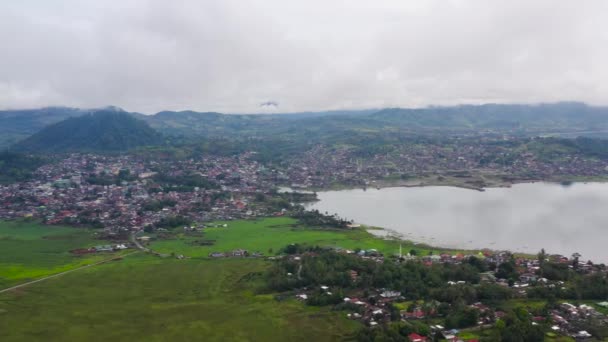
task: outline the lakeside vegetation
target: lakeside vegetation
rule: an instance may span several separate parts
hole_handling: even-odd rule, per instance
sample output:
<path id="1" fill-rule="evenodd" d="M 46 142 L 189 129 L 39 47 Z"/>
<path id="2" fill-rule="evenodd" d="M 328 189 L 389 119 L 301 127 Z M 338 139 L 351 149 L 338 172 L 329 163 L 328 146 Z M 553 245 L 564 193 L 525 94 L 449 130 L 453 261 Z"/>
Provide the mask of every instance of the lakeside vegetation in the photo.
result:
<path id="1" fill-rule="evenodd" d="M 444 249 L 426 246 L 407 241 L 384 239 L 375 236 L 363 229 L 344 229 L 316 228 L 301 224 L 295 218 L 282 217 L 251 220 L 229 221 L 219 221 L 209 225 L 202 232 L 184 232 L 180 226 L 165 234 L 155 234 L 150 244 L 150 248 L 160 253 L 167 254 L 182 254 L 187 257 L 200 258 L 207 258 L 211 252 L 226 252 L 237 249 L 244 249 L 252 252 L 257 251 L 270 256 L 277 254 L 287 245 L 296 243 L 309 246 L 316 246 L 349 249 L 375 249 L 387 255 L 398 255 L 400 244 L 405 254 L 413 249 L 424 255 L 441 253 Z"/>

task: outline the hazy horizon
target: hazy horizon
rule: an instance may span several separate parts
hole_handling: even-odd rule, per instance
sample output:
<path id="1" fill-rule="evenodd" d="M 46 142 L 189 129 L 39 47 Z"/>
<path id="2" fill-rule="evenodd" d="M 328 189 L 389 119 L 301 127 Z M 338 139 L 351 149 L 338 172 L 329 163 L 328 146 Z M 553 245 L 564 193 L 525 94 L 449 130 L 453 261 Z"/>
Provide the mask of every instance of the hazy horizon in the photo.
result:
<path id="1" fill-rule="evenodd" d="M 184 112 L 189 111 L 201 113 L 216 113 L 228 115 L 262 115 L 275 114 L 282 115 L 310 113 L 345 112 L 377 111 L 396 108 L 409 110 L 422 109 L 445 108 L 452 108 L 472 106 L 489 106 L 493 105 L 516 106 L 539 106 L 565 104 L 576 104 L 594 108 L 608 108 L 608 105 L 595 105 L 579 101 L 575 101 L 563 100 L 564 101 L 546 102 L 532 102 L 526 103 L 522 102 L 502 103 L 491 103 L 491 102 L 475 104 L 476 103 L 461 103 L 450 105 L 436 105 L 432 104 L 416 107 L 390 107 L 368 108 L 354 108 L 332 109 L 314 109 L 310 110 L 285 112 L 281 111 L 253 112 L 223 112 L 201 109 L 184 108 L 180 109 L 163 109 L 152 112 L 140 112 L 113 105 L 108 105 L 96 107 L 75 107 L 63 105 L 54 105 L 35 107 L 0 108 L 0 111 L 19 111 L 38 110 L 56 108 L 60 108 L 76 110 L 93 111 L 108 109 L 116 109 L 130 113 L 135 113 L 147 115 L 154 115 L 163 112 Z"/>
<path id="2" fill-rule="evenodd" d="M 142 113 L 187 109 L 228 113 L 265 113 L 462 104 L 555 102 L 566 99 L 597 105 L 608 105 L 608 68 L 604 62 L 608 57 L 608 23 L 604 18 L 608 3 L 603 1 L 570 2 L 564 1 L 423 1 L 312 1 L 298 3 L 279 1 L 183 1 L 178 4 L 155 1 L 86 2 L 70 0 L 51 2 L 32 0 L 0 3 L 0 36 L 5 46 L 0 73 L 0 108 L 26 108 L 62 105 L 83 108 L 101 107 L 110 104 Z"/>

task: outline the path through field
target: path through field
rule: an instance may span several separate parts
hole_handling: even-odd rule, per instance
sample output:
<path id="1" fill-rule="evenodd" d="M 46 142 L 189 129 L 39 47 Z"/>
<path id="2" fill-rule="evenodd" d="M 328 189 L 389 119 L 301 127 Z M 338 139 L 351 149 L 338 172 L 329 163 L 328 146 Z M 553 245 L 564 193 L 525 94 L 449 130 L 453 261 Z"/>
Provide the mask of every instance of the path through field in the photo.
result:
<path id="1" fill-rule="evenodd" d="M 135 253 L 137 253 L 140 251 L 134 251 L 134 252 L 104 260 L 88 265 L 83 266 L 78 268 L 66 271 L 52 275 L 32 281 L 1 290 L 0 289 L 0 294 L 36 283 L 41 282 L 53 278 L 57 277 L 73 272 L 87 268 L 95 266 L 111 261 L 122 258 Z"/>

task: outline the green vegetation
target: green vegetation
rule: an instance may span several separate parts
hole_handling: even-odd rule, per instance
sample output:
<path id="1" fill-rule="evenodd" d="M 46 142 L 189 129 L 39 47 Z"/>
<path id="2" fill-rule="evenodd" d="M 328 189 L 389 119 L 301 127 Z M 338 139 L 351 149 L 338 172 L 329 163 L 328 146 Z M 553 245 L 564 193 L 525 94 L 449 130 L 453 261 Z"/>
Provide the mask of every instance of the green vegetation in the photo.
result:
<path id="1" fill-rule="evenodd" d="M 62 107 L 48 107 L 47 108 L 20 110 L 6 110 L 0 111 L 0 148 L 3 149 L 21 140 L 38 131 L 47 125 L 55 123 L 73 116 L 85 114 L 86 112 L 78 109 Z"/>
<path id="2" fill-rule="evenodd" d="M 191 260 L 160 259 L 140 253 L 113 263 L 101 265 L 35 284 L 15 292 L 0 294 L 0 341 L 55 340 L 72 341 L 76 340 L 159 341 L 190 341 L 197 338 L 206 341 L 331 341 L 340 340 L 352 333 L 360 323 L 348 320 L 340 313 L 323 308 L 306 307 L 292 299 L 278 301 L 271 295 L 256 295 L 259 274 L 268 266 L 267 262 L 255 259 Z"/>
<path id="3" fill-rule="evenodd" d="M 173 228 L 182 226 L 189 226 L 192 222 L 189 218 L 182 216 L 168 216 L 170 217 L 165 217 L 160 220 L 156 225 L 157 227 L 166 228 Z"/>
<path id="4" fill-rule="evenodd" d="M 51 226 L 45 226 L 33 221 L 0 221 L 0 289 L 42 277 L 65 271 L 108 258 L 105 254 L 89 254 L 85 256 L 76 256 L 70 253 L 70 249 L 85 248 L 106 243 L 95 239 L 93 231 L 89 229 Z"/>
<path id="5" fill-rule="evenodd" d="M 292 215 L 299 220 L 299 222 L 307 226 L 318 227 L 332 227 L 346 229 L 351 222 L 336 216 L 322 214 L 317 210 L 302 210 Z"/>
<path id="6" fill-rule="evenodd" d="M 67 119 L 46 127 L 35 134 L 13 146 L 13 149 L 20 151 L 51 152 L 82 151 L 125 151 L 140 146 L 161 144 L 162 140 L 160 135 L 145 123 L 124 112 L 110 111 L 98 111 L 91 114 Z"/>
<path id="7" fill-rule="evenodd" d="M 150 246 L 154 250 L 161 253 L 168 253 L 182 254 L 189 257 L 206 257 L 213 252 L 224 252 L 239 249 L 245 249 L 251 252 L 256 251 L 273 255 L 287 245 L 294 243 L 305 244 L 311 246 L 338 247 L 348 249 L 375 249 L 389 255 L 397 254 L 399 250 L 399 242 L 394 240 L 384 240 L 376 237 L 364 230 L 360 229 L 347 230 L 341 229 L 312 229 L 299 224 L 295 219 L 285 217 L 253 220 L 217 222 L 217 225 L 227 224 L 227 228 L 221 227 L 217 228 L 211 227 L 203 229 L 203 233 L 190 233 L 180 232 L 181 228 L 177 228 L 174 234 L 153 241 Z M 405 252 L 413 248 L 426 255 L 432 250 L 427 247 L 418 246 L 404 241 L 402 247 Z M 214 241 L 213 245 L 201 245 L 196 242 L 201 240 Z M 433 252 L 440 252 L 438 248 Z"/>
<path id="8" fill-rule="evenodd" d="M 413 332 L 429 336 L 429 324 L 442 324 L 447 328 L 469 328 L 496 309 L 507 313 L 491 328 L 467 329 L 459 337 L 476 338 L 485 341 L 524 341 L 560 340 L 558 336 L 547 336 L 548 326 L 531 324 L 531 316 L 542 315 L 559 303 L 557 298 L 590 299 L 607 295 L 606 276 L 582 276 L 547 261 L 541 267 L 547 278 L 567 279 L 567 290 L 559 293 L 532 292 L 529 299 L 514 298 L 511 290 L 499 285 L 480 282 L 479 272 L 487 271 L 488 265 L 474 256 L 459 265 L 441 264 L 426 265 L 418 261 L 391 262 L 391 256 L 398 252 L 400 242 L 380 239 L 361 229 L 308 228 L 293 218 L 277 217 L 253 220 L 217 222 L 199 231 L 184 231 L 181 227 L 152 233 L 151 249 L 166 255 L 182 254 L 190 258 L 178 259 L 137 252 L 119 260 L 82 269 L 8 292 L 0 294 L 0 340 L 95 340 L 99 339 L 164 341 L 169 340 L 189 340 L 194 336 L 204 336 L 205 341 L 316 340 L 405 341 L 406 335 Z M 109 258 L 102 256 L 75 257 L 68 250 L 99 244 L 91 230 L 44 226 L 33 221 L 0 222 L 0 289 L 32 279 Z M 374 329 L 363 328 L 359 322 L 347 319 L 346 314 L 351 308 L 341 300 L 344 296 L 355 297 L 372 302 L 379 288 L 400 291 L 404 298 L 386 307 L 390 312 L 386 323 Z M 259 258 L 208 258 L 210 252 L 226 252 L 244 248 L 251 252 L 299 254 L 300 258 L 283 258 L 272 262 Z M 324 247 L 367 250 L 367 256 L 379 255 L 373 249 L 383 252 L 388 260 L 383 263 L 333 251 Z M 400 310 L 418 310 L 437 312 L 437 316 L 421 321 L 400 321 Z M 292 295 L 303 288 L 314 289 L 322 285 L 331 286 L 333 295 L 310 292 L 305 306 Z M 402 242 L 403 249 L 419 255 L 442 252 Z M 470 305 L 480 301 L 491 307 L 490 311 L 475 311 Z M 590 325 L 582 327 L 599 336 L 605 336 L 601 327 Z M 511 274 L 510 261 L 498 267 L 507 276 Z M 449 286 L 449 281 L 466 283 Z"/>
<path id="9" fill-rule="evenodd" d="M 539 105 L 505 105 L 495 104 L 475 106 L 434 107 L 419 109 L 391 108 L 376 110 L 308 113 L 295 113 L 288 115 L 226 115 L 218 113 L 204 113 L 191 111 L 173 112 L 162 112 L 152 115 L 129 113 L 132 117 L 145 122 L 151 127 L 168 136 L 175 142 L 195 141 L 202 137 L 212 138 L 195 146 L 197 152 L 219 154 L 235 154 L 251 147 L 258 151 L 260 160 L 280 160 L 307 146 L 311 147 L 311 141 L 333 144 L 347 144 L 361 140 L 362 154 L 383 153 L 385 146 L 367 143 L 366 137 L 398 132 L 403 134 L 441 136 L 446 133 L 479 132 L 505 132 L 526 135 L 561 135 L 565 133 L 575 136 L 582 131 L 594 136 L 605 136 L 607 109 L 602 107 L 591 107 L 581 103 L 555 103 Z M 52 125 L 71 117 L 87 116 L 87 111 L 70 108 L 44 108 L 39 110 L 0 111 L 0 147 L 4 147 L 37 132 L 47 125 Z M 120 137 L 102 141 L 123 146 L 126 138 L 121 130 Z M 55 134 L 61 132 L 46 129 L 44 135 L 53 141 L 65 138 Z M 39 145 L 39 137 L 17 145 L 24 147 Z M 71 143 L 58 146 L 72 150 L 79 146 Z M 80 148 L 99 150 L 99 146 L 85 144 Z M 155 145 L 159 141 L 145 141 L 136 145 Z M 239 139 L 245 139 L 245 144 L 234 143 Z M 125 150 L 121 147 L 110 150 Z"/>
<path id="10" fill-rule="evenodd" d="M 314 247 L 302 248 L 297 245 L 290 245 L 283 250 L 289 254 L 298 254 L 299 258 L 284 258 L 277 261 L 263 276 L 270 292 L 297 292 L 325 287 L 331 288 L 331 294 L 321 290 L 308 292 L 307 304 L 313 306 L 332 307 L 336 310 L 357 311 L 359 306 L 341 302 L 344 297 L 356 297 L 374 304 L 378 299 L 376 289 L 390 289 L 399 291 L 403 298 L 396 304 L 388 307 L 391 316 L 379 316 L 387 323 L 380 328 L 364 329 L 356 336 L 359 341 L 373 341 L 383 338 L 392 341 L 404 341 L 405 336 L 412 332 L 420 333 L 419 329 L 400 322 L 399 309 L 411 312 L 417 307 L 436 318 L 447 328 L 471 328 L 477 326 L 480 319 L 492 319 L 493 312 L 500 311 L 504 313 L 487 335 L 481 336 L 482 341 L 543 341 L 549 327 L 544 318 L 538 323 L 533 324 L 532 317 L 547 317 L 549 312 L 559 306 L 558 299 L 571 301 L 586 300 L 604 300 L 608 294 L 608 279 L 604 273 L 580 274 L 566 266 L 564 271 L 567 275 L 552 274 L 548 278 L 569 279 L 563 289 L 555 287 L 533 286 L 529 288 L 526 299 L 518 298 L 513 289 L 498 284 L 481 282 L 479 273 L 488 270 L 488 265 L 475 257 L 466 258 L 462 264 L 438 264 L 426 265 L 420 261 L 390 262 L 379 263 L 374 260 Z M 579 329 L 589 331 L 594 336 L 604 338 L 608 336 L 608 329 L 596 320 L 577 322 Z M 499 265 L 499 271 L 509 277 L 509 261 Z M 546 261 L 541 267 L 541 271 L 554 263 Z M 486 308 L 475 307 L 476 303 L 485 303 Z"/>
<path id="11" fill-rule="evenodd" d="M 480 283 L 479 272 L 483 270 L 478 268 L 475 263 L 467 262 L 460 265 L 448 265 L 434 264 L 430 267 L 416 261 L 400 263 L 388 262 L 379 263 L 370 259 L 363 259 L 355 255 L 343 254 L 317 248 L 310 248 L 306 251 L 314 252 L 314 256 L 305 255 L 299 260 L 284 259 L 277 262 L 268 271 L 266 275 L 267 286 L 274 291 L 283 291 L 321 285 L 336 287 L 344 290 L 381 288 L 394 289 L 401 291 L 406 299 L 413 301 L 421 299 L 452 303 L 459 302 L 465 302 L 469 304 L 482 300 L 505 300 L 510 298 L 512 292 L 497 285 L 483 284 L 475 288 L 471 284 Z M 466 281 L 468 285 L 451 286 L 446 283 L 450 281 Z M 287 273 L 295 273 L 301 264 L 300 277 L 285 277 Z M 359 274 L 355 281 L 349 274 L 353 269 Z M 468 325 L 457 323 L 452 327 L 463 327 Z"/>
<path id="12" fill-rule="evenodd" d="M 10 183 L 29 180 L 32 176 L 32 172 L 44 164 L 45 160 L 38 156 L 33 156 L 9 152 L 0 152 L 0 184 Z"/>

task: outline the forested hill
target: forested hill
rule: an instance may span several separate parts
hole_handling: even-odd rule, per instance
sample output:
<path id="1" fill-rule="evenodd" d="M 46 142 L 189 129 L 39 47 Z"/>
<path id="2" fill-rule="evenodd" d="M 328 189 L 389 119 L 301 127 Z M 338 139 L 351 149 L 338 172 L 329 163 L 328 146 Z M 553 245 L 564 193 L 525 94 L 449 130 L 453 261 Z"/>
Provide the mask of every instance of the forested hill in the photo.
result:
<path id="1" fill-rule="evenodd" d="M 93 113 L 67 119 L 48 126 L 30 137 L 14 145 L 12 149 L 16 151 L 47 152 L 92 151 L 125 151 L 140 146 L 161 144 L 162 140 L 161 135 L 146 123 L 125 112 L 113 110 L 101 110 Z"/>
<path id="2" fill-rule="evenodd" d="M 305 133 L 307 135 L 318 133 L 320 138 L 327 133 L 341 134 L 346 132 L 377 131 L 399 131 L 417 134 L 433 133 L 471 133 L 483 131 L 520 134 L 532 136 L 547 133 L 569 133 L 589 135 L 608 132 L 608 107 L 596 107 L 574 102 L 532 105 L 516 104 L 512 105 L 504 104 L 469 105 L 442 107 L 431 107 L 419 109 L 390 108 L 379 110 L 373 110 L 263 115 L 228 115 L 216 113 L 202 113 L 190 111 L 178 112 L 161 112 L 155 115 L 145 116 L 138 116 L 160 131 L 171 135 L 202 136 L 215 136 L 252 135 L 261 136 Z"/>
<path id="3" fill-rule="evenodd" d="M 70 117 L 74 117 L 86 114 L 87 111 L 75 108 L 61 107 L 46 107 L 46 108 L 15 110 L 8 110 L 0 111 L 0 147 L 6 147 L 39 131 L 46 126 L 66 119 Z"/>
<path id="4" fill-rule="evenodd" d="M 370 115 L 369 119 L 398 126 L 416 128 L 458 129 L 463 130 L 469 129 L 514 130 L 519 130 L 523 132 L 564 132 L 571 131 L 604 130 L 608 129 L 608 107 L 595 107 L 575 102 L 563 102 L 548 104 L 529 105 L 515 104 L 510 105 L 502 104 L 468 105 L 445 107 L 431 107 L 419 109 L 407 109 L 399 108 L 385 109 Z"/>
<path id="5" fill-rule="evenodd" d="M 165 111 L 152 115 L 125 112 L 116 108 L 96 110 L 102 112 L 120 112 L 146 122 L 152 128 L 168 136 L 180 136 L 190 138 L 269 138 L 304 138 L 319 141 L 330 137 L 362 133 L 380 133 L 385 132 L 408 133 L 416 135 L 433 134 L 474 134 L 486 132 L 513 134 L 532 136 L 551 134 L 570 137 L 582 135 L 607 138 L 608 134 L 608 107 L 596 107 L 574 102 L 531 105 L 525 104 L 497 104 L 432 107 L 418 109 L 390 108 L 375 110 L 353 110 L 274 114 L 224 114 L 212 112 L 180 111 Z M 0 111 L 0 149 L 29 136 L 47 125 L 72 117 L 87 115 L 91 110 L 56 107 L 36 110 Z M 17 145 L 24 148 L 39 138 L 34 138 Z M 119 143 L 110 149 L 114 150 L 123 145 Z M 126 146 L 132 145 L 127 138 Z M 142 131 L 144 137 L 150 135 Z"/>

